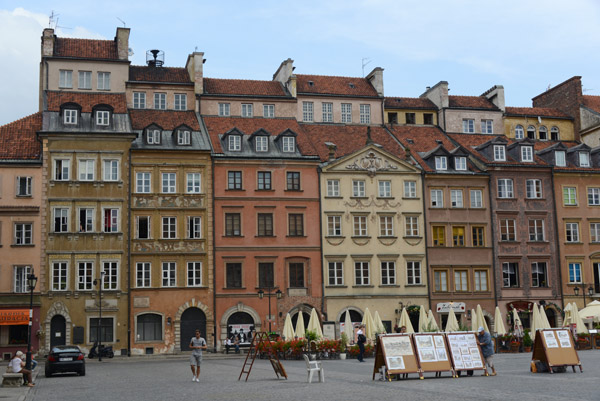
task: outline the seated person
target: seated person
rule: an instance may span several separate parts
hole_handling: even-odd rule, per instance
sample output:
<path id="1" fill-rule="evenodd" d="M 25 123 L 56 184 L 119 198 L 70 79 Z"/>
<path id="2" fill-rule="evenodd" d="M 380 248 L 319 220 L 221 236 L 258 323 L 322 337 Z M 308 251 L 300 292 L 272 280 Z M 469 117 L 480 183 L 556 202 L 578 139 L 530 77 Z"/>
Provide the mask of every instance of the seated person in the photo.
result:
<path id="1" fill-rule="evenodd" d="M 32 378 L 32 374 L 31 370 L 25 369 L 24 366 L 25 366 L 24 355 L 21 351 L 17 351 L 9 363 L 9 365 L 12 369 L 14 373 L 22 373 L 26 375 L 29 387 L 33 387 L 34 385 Z"/>

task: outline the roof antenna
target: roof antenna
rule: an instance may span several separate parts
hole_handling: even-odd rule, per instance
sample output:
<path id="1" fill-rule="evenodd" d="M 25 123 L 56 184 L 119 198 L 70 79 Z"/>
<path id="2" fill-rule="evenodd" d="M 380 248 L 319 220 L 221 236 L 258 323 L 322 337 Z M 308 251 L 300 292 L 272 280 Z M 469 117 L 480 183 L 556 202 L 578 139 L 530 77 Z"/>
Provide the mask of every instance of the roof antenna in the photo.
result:
<path id="1" fill-rule="evenodd" d="M 56 16 L 54 12 L 52 9 L 51 14 L 49 17 L 49 23 L 48 27 L 51 28 L 52 28 L 52 24 L 54 23 L 54 18 L 59 16 L 58 15 L 57 13 Z"/>
<path id="2" fill-rule="evenodd" d="M 365 75 L 365 71 L 364 73 L 365 66 L 369 64 L 372 60 L 369 58 L 365 57 L 361 59 L 362 63 L 362 74 L 363 78 Z"/>
<path id="3" fill-rule="evenodd" d="M 123 23 L 123 27 L 125 28 L 126 26 L 126 22 L 119 18 L 119 17 L 115 17 L 122 23 Z"/>

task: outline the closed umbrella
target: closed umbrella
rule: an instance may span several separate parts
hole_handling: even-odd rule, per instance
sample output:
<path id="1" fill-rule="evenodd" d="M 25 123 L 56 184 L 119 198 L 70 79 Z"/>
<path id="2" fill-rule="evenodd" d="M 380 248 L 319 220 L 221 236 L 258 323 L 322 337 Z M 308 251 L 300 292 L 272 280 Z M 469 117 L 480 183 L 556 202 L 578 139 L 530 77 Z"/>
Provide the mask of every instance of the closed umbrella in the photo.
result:
<path id="1" fill-rule="evenodd" d="M 477 315 L 477 319 L 478 327 L 480 326 L 484 327 L 484 330 L 489 333 L 490 331 L 485 320 L 481 306 L 478 303 L 476 310 Z"/>
<path id="2" fill-rule="evenodd" d="M 453 309 L 450 309 L 447 322 L 445 329 L 446 332 L 454 332 L 459 330 L 459 326 L 454 312 Z"/>
<path id="3" fill-rule="evenodd" d="M 403 308 L 402 311 L 400 319 L 399 326 L 402 327 L 402 326 L 406 327 L 406 333 L 414 333 L 414 330 L 406 309 L 407 308 Z"/>
<path id="4" fill-rule="evenodd" d="M 535 334 L 536 330 L 541 328 L 542 325 L 543 327 L 543 323 L 540 316 L 539 309 L 537 302 L 533 304 L 533 312 L 530 326 L 531 334 L 532 338 L 535 338 Z"/>
<path id="5" fill-rule="evenodd" d="M 478 326 L 478 320 L 476 311 L 473 309 L 471 309 L 471 331 L 477 332 Z"/>
<path id="6" fill-rule="evenodd" d="M 347 337 L 349 342 L 353 342 L 354 340 L 354 333 L 353 326 L 350 315 L 350 311 L 346 309 L 346 313 L 344 325 L 344 333 L 345 333 Z"/>
<path id="7" fill-rule="evenodd" d="M 313 308 L 310 317 L 308 327 L 307 329 L 312 332 L 316 333 L 317 340 L 323 337 L 322 329 L 321 328 L 318 315 L 315 308 Z"/>
<path id="8" fill-rule="evenodd" d="M 423 305 L 420 306 L 419 315 L 418 332 L 427 332 L 427 315 L 425 311 L 425 309 Z"/>
<path id="9" fill-rule="evenodd" d="M 547 317 L 544 306 L 542 305 L 540 305 L 540 316 L 543 323 L 543 328 L 546 329 L 550 329 L 551 327 L 551 326 Z"/>
<path id="10" fill-rule="evenodd" d="M 305 336 L 305 327 L 304 323 L 303 314 L 301 311 L 299 311 L 295 330 L 295 336 L 299 338 L 304 338 Z"/>
<path id="11" fill-rule="evenodd" d="M 572 305 L 572 317 L 573 323 L 571 323 L 576 325 L 576 330 L 577 334 L 588 333 L 588 330 L 580 316 L 577 305 L 574 302 Z"/>
<path id="12" fill-rule="evenodd" d="M 375 311 L 374 320 L 375 325 L 376 329 L 376 333 L 381 334 L 386 334 L 386 331 L 382 321 L 378 312 L 379 311 Z"/>
<path id="13" fill-rule="evenodd" d="M 432 310 L 429 310 L 428 313 L 428 327 L 432 330 L 439 332 L 440 330 L 434 315 L 433 314 Z"/>
<path id="14" fill-rule="evenodd" d="M 375 338 L 375 324 L 372 316 L 368 308 L 366 308 L 365 311 L 363 318 L 362 323 L 365 327 L 364 333 L 367 338 L 374 340 Z"/>
<path id="15" fill-rule="evenodd" d="M 566 307 L 565 305 L 564 311 L 565 315 L 563 322 L 563 326 L 565 327 L 568 326 L 573 323 L 572 318 L 572 307 L 571 303 L 568 303 Z"/>
<path id="16" fill-rule="evenodd" d="M 505 326 L 503 322 L 503 318 L 499 307 L 497 306 L 496 305 L 495 312 L 495 318 L 494 316 L 495 325 L 494 323 L 495 332 L 497 336 L 501 335 L 505 335 L 507 332 Z"/>
<path id="17" fill-rule="evenodd" d="M 286 316 L 284 323 L 283 334 L 282 332 L 283 336 L 286 340 L 290 340 L 293 339 L 295 335 L 292 323 L 290 314 L 288 313 Z"/>
<path id="18" fill-rule="evenodd" d="M 517 311 L 516 309 L 513 309 L 513 322 L 514 326 L 513 329 L 515 336 L 520 337 L 524 336 L 523 335 L 523 326 Z"/>

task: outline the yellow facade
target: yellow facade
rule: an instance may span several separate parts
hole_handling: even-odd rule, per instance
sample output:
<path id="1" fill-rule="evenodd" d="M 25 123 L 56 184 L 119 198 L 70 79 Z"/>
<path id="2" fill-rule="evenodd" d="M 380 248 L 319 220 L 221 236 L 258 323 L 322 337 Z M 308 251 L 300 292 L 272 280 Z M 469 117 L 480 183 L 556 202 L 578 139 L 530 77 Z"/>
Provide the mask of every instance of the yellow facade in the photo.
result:
<path id="1" fill-rule="evenodd" d="M 542 117 L 539 120 L 537 117 L 517 116 L 504 116 L 504 134 L 509 138 L 516 139 L 515 131 L 518 126 L 523 127 L 523 137 L 527 139 L 527 131 L 529 127 L 535 128 L 535 139 L 540 139 L 540 132 L 543 132 L 543 128 L 545 128 L 547 133 L 547 140 L 550 140 L 554 128 L 558 130 L 558 139 L 562 141 L 571 141 L 575 140 L 575 135 L 574 131 L 573 120 L 567 119 L 561 119 Z"/>
<path id="2" fill-rule="evenodd" d="M 402 109 L 386 108 L 384 111 L 384 121 L 387 125 L 392 122 L 394 115 L 397 117 L 395 124 L 406 125 L 410 124 L 421 125 L 437 125 L 437 111 L 433 109 L 429 110 L 413 109 Z M 430 124 L 426 124 L 425 115 L 429 115 L 431 119 L 432 123 Z M 407 121 L 411 118 L 410 114 L 414 114 L 414 122 Z"/>

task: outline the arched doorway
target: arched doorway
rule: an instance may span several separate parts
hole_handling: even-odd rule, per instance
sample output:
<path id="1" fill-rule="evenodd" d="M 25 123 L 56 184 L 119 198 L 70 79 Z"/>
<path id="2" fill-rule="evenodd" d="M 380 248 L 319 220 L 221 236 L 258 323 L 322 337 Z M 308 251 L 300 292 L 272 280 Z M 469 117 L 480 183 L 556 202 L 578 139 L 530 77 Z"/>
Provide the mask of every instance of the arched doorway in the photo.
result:
<path id="1" fill-rule="evenodd" d="M 358 322 L 362 322 L 363 317 L 362 316 L 358 311 L 350 309 L 342 313 L 340 317 L 340 322 L 345 322 L 346 316 L 346 314 L 349 310 L 350 316 L 350 320 L 354 323 Z"/>
<path id="2" fill-rule="evenodd" d="M 236 312 L 229 317 L 227 321 L 227 337 L 231 338 L 231 337 L 235 335 L 240 337 L 241 343 L 247 343 L 251 342 L 255 328 L 255 324 L 254 320 L 251 315 L 245 312 Z"/>
<path id="3" fill-rule="evenodd" d="M 184 311 L 180 319 L 180 344 L 182 352 L 190 350 L 189 345 L 191 338 L 195 336 L 195 330 L 199 328 L 202 337 L 206 340 L 206 316 L 203 311 L 195 307 L 191 307 Z"/>
<path id="4" fill-rule="evenodd" d="M 310 318 L 310 314 L 307 313 L 303 311 L 295 313 L 292 317 L 292 324 L 295 331 L 298 319 L 298 314 L 301 313 L 302 313 L 303 320 L 304 322 L 304 326 L 305 330 L 307 329 Z"/>
<path id="5" fill-rule="evenodd" d="M 50 348 L 60 345 L 66 345 L 66 319 L 61 315 L 56 315 L 51 319 L 50 326 Z"/>

